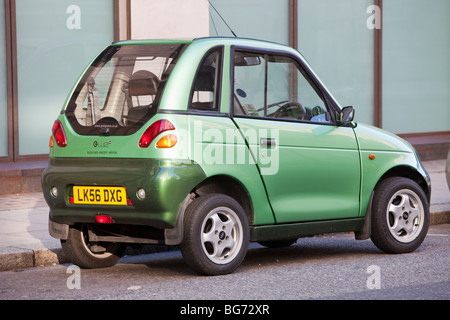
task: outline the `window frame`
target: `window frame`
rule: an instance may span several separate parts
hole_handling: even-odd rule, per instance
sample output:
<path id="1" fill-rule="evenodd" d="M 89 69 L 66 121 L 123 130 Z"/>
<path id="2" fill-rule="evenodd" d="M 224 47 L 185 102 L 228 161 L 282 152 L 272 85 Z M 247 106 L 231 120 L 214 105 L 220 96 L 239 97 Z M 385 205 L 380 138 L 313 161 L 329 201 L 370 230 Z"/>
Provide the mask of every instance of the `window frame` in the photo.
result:
<path id="1" fill-rule="evenodd" d="M 140 130 L 158 111 L 161 98 L 164 93 L 165 86 L 176 64 L 185 51 L 189 44 L 181 42 L 172 44 L 177 47 L 171 54 L 173 57 L 171 62 L 161 76 L 159 87 L 153 102 L 154 106 L 150 111 L 133 126 L 119 126 L 107 132 L 103 132 L 94 125 L 90 126 L 85 126 L 80 124 L 75 114 L 77 106 L 76 101 L 81 91 L 94 70 L 100 66 L 104 66 L 122 47 L 126 48 L 131 51 L 135 48 L 134 56 L 138 58 L 139 49 L 145 51 L 145 47 L 150 46 L 145 44 L 139 45 L 127 45 L 113 44 L 104 49 L 94 60 L 85 71 L 80 80 L 76 85 L 70 97 L 66 107 L 61 113 L 65 114 L 74 131 L 78 134 L 88 136 L 101 135 L 124 136 L 131 135 Z M 153 44 L 156 46 L 172 46 L 169 44 Z"/>
<path id="2" fill-rule="evenodd" d="M 220 46 L 215 46 L 207 50 L 207 51 L 203 56 L 198 65 L 192 82 L 188 102 L 187 111 L 189 114 L 202 115 L 209 115 L 214 116 L 221 115 L 221 100 L 223 76 L 224 47 L 224 45 L 218 45 Z M 216 87 L 216 92 L 214 97 L 216 108 L 208 110 L 206 109 L 198 109 L 192 105 L 192 101 L 195 90 L 195 85 L 198 75 L 203 64 L 208 57 L 214 52 L 218 52 L 218 63 L 217 73 L 218 71 Z"/>
<path id="3" fill-rule="evenodd" d="M 289 52 L 273 49 L 266 49 L 254 47 L 241 46 L 235 45 L 237 46 L 231 46 L 230 59 L 230 100 L 229 113 L 230 117 L 237 117 L 253 119 L 290 122 L 314 124 L 319 125 L 328 125 L 337 126 L 336 115 L 340 113 L 340 108 L 310 68 L 306 65 L 295 55 Z M 264 116 L 254 116 L 234 113 L 235 85 L 234 59 L 236 51 L 262 55 L 273 55 L 291 59 L 296 65 L 298 69 L 316 92 L 318 96 L 323 97 L 323 101 L 326 108 L 330 115 L 330 122 L 317 122 L 306 120 L 282 118 L 276 118 Z"/>

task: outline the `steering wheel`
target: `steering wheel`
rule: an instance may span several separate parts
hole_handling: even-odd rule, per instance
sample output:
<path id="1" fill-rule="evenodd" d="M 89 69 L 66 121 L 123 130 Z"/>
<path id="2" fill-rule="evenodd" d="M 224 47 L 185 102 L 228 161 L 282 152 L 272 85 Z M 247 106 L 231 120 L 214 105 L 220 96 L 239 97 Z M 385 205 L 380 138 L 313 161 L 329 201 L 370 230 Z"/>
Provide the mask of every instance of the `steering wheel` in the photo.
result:
<path id="1" fill-rule="evenodd" d="M 285 117 L 294 118 L 291 115 L 295 115 L 298 113 L 299 115 L 295 117 L 295 118 L 300 120 L 304 120 L 307 113 L 306 108 L 299 103 L 297 102 L 288 102 L 282 106 L 274 113 L 273 117 L 276 118 L 281 118 Z"/>

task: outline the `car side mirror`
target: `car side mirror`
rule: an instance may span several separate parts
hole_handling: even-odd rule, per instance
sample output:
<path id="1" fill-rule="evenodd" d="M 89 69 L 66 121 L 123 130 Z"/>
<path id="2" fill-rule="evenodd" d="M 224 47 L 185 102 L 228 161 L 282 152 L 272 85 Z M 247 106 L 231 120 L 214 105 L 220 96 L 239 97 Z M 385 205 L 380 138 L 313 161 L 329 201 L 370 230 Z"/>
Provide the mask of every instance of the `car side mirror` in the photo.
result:
<path id="1" fill-rule="evenodd" d="M 353 121 L 354 117 L 355 110 L 354 109 L 352 106 L 347 106 L 343 108 L 339 114 L 338 119 L 338 124 L 343 125 L 347 124 Z"/>

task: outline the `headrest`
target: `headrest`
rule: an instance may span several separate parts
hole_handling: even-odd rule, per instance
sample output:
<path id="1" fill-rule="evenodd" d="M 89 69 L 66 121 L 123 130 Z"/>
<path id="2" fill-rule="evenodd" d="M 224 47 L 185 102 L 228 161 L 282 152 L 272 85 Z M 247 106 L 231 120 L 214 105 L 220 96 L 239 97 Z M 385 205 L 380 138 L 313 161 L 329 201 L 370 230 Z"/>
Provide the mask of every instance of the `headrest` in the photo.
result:
<path id="1" fill-rule="evenodd" d="M 146 70 L 140 70 L 134 73 L 133 73 L 129 81 L 128 89 L 130 95 L 134 96 L 151 95 L 155 95 L 157 91 L 160 82 L 157 76 L 151 72 Z"/>
<path id="2" fill-rule="evenodd" d="M 197 75 L 196 81 L 194 86 L 195 86 L 194 90 L 197 91 L 209 91 L 213 92 L 214 90 L 214 80 L 215 68 L 210 66 L 206 67 L 201 67 Z"/>

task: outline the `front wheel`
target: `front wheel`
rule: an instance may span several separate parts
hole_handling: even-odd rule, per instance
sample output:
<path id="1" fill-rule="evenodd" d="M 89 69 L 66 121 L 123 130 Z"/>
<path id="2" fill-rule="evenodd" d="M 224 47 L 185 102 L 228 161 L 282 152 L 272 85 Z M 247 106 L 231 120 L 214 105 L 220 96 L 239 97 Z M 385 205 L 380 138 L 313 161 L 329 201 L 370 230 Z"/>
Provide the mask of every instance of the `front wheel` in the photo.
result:
<path id="1" fill-rule="evenodd" d="M 385 180 L 376 188 L 373 201 L 372 214 L 372 226 L 371 239 L 376 246 L 383 251 L 389 253 L 404 253 L 411 252 L 418 248 L 424 240 L 428 230 L 430 218 L 429 205 L 425 194 L 418 184 L 407 178 L 393 177 Z"/>
<path id="2" fill-rule="evenodd" d="M 184 222 L 184 238 L 180 246 L 180 250 L 186 263 L 194 270 L 200 274 L 209 275 L 217 275 L 231 273 L 241 264 L 247 252 L 249 240 L 249 229 L 247 219 L 244 211 L 240 205 L 232 198 L 228 196 L 220 194 L 209 194 L 195 199 L 186 210 Z"/>

